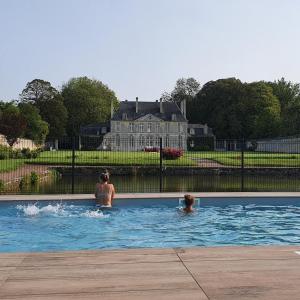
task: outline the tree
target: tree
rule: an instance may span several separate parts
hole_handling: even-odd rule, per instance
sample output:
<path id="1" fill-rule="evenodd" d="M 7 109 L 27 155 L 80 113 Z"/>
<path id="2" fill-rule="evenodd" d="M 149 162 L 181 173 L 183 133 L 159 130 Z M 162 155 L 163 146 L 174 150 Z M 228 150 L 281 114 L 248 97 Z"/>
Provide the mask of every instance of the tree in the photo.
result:
<path id="1" fill-rule="evenodd" d="M 16 142 L 18 138 L 20 138 L 24 136 L 27 125 L 26 120 L 14 102 L 7 102 L 9 103 L 0 102 L 0 133 L 4 135 L 6 138 L 9 145 L 11 146 Z"/>
<path id="2" fill-rule="evenodd" d="M 116 94 L 100 81 L 87 78 L 86 77 L 71 78 L 62 88 L 62 94 L 68 113 L 68 117 L 67 130 L 68 134 L 78 134 L 81 126 L 110 120 L 111 102 L 115 108 L 119 104 L 115 95 Z"/>
<path id="3" fill-rule="evenodd" d="M 290 135 L 299 134 L 300 130 L 300 86 L 298 83 L 294 83 L 287 81 L 283 78 L 273 82 L 267 82 L 268 85 L 272 87 L 274 95 L 279 99 L 281 107 L 281 122 L 280 135 Z"/>
<path id="4" fill-rule="evenodd" d="M 200 88 L 200 83 L 195 79 L 191 77 L 191 78 L 184 79 L 186 78 L 181 78 L 176 81 L 176 85 L 171 93 L 164 92 L 161 97 L 162 97 L 163 101 L 172 101 L 178 103 L 179 103 L 184 100 L 191 101 L 198 92 Z"/>
<path id="5" fill-rule="evenodd" d="M 43 120 L 49 124 L 49 138 L 57 138 L 63 136 L 65 133 L 65 129 L 67 121 L 67 110 L 64 105 L 62 96 L 60 94 L 54 87 L 52 87 L 50 82 L 39 79 L 35 79 L 27 84 L 25 88 L 20 95 L 21 103 L 29 103 L 33 105 L 38 109 L 41 116 Z"/>
<path id="6" fill-rule="evenodd" d="M 188 105 L 187 110 L 189 114 L 188 118 L 191 122 L 200 123 L 206 123 L 213 128 L 214 132 L 218 138 L 255 138 L 276 136 L 278 132 L 280 117 L 280 107 L 278 99 L 273 95 L 272 90 L 269 86 L 262 82 L 250 83 L 251 84 L 243 83 L 240 80 L 233 78 L 207 82 L 196 96 Z"/>
<path id="7" fill-rule="evenodd" d="M 281 110 L 279 101 L 277 97 L 273 94 L 273 90 L 268 85 L 263 82 L 252 82 L 254 83 L 245 84 L 246 92 L 246 101 L 244 109 L 241 115 L 243 122 L 242 122 L 244 129 L 246 133 L 246 137 L 261 138 L 278 136 L 280 128 L 280 114 Z"/>
<path id="8" fill-rule="evenodd" d="M 27 126 L 23 136 L 34 141 L 35 143 L 40 144 L 44 143 L 44 142 L 49 131 L 48 128 L 48 123 L 42 120 L 42 119 L 37 108 L 32 104 L 28 102 L 29 103 L 21 103 L 18 105 L 21 113 L 25 119 L 27 124 Z"/>
<path id="9" fill-rule="evenodd" d="M 40 113 L 40 114 L 45 122 L 46 121 L 49 125 L 49 131 L 48 138 L 52 138 L 55 139 L 61 137 L 66 134 L 66 128 L 68 116 L 68 113 L 66 108 L 63 102 L 63 97 L 59 94 L 52 99 L 48 101 L 45 101 L 43 105 L 39 107 Z"/>

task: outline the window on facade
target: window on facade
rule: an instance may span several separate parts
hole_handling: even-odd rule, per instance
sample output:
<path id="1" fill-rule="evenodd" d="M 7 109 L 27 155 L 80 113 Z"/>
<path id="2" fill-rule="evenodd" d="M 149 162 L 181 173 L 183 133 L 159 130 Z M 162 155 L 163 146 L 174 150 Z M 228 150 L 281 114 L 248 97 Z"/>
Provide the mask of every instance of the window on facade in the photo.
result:
<path id="1" fill-rule="evenodd" d="M 178 145 L 181 150 L 183 144 L 182 141 L 182 136 L 179 135 L 178 140 Z"/>
<path id="2" fill-rule="evenodd" d="M 166 135 L 165 140 L 165 146 L 168 147 L 170 146 L 170 142 L 169 135 Z"/>
<path id="3" fill-rule="evenodd" d="M 131 134 L 129 140 L 130 148 L 134 148 L 135 147 L 134 138 Z"/>
<path id="4" fill-rule="evenodd" d="M 149 147 L 153 147 L 153 143 L 154 141 L 153 136 L 147 136 L 146 139 L 146 146 Z"/>
<path id="5" fill-rule="evenodd" d="M 129 131 L 132 132 L 134 131 L 134 123 L 129 123 Z"/>
<path id="6" fill-rule="evenodd" d="M 170 132 L 170 124 L 168 123 L 165 124 L 166 132 Z"/>
<path id="7" fill-rule="evenodd" d="M 155 138 L 155 146 L 158 147 L 160 146 L 160 138 L 161 137 L 157 136 Z"/>
<path id="8" fill-rule="evenodd" d="M 182 133 L 184 132 L 184 127 L 185 129 L 184 125 L 179 123 L 180 130 L 178 131 Z"/>
<path id="9" fill-rule="evenodd" d="M 160 123 L 160 132 L 163 133 L 164 131 L 164 123 Z"/>
<path id="10" fill-rule="evenodd" d="M 195 132 L 193 128 L 190 128 L 190 134 L 193 135 L 195 134 Z"/>
<path id="11" fill-rule="evenodd" d="M 159 133 L 160 131 L 160 124 L 158 123 L 156 123 L 156 132 Z"/>
<path id="12" fill-rule="evenodd" d="M 117 134 L 116 137 L 116 146 L 119 147 L 120 147 L 120 135 Z"/>
<path id="13" fill-rule="evenodd" d="M 145 124 L 141 123 L 139 125 L 139 132 L 144 132 L 144 125 Z"/>
<path id="14" fill-rule="evenodd" d="M 145 143 L 144 138 L 144 136 L 140 136 L 139 141 L 140 147 L 143 148 Z"/>

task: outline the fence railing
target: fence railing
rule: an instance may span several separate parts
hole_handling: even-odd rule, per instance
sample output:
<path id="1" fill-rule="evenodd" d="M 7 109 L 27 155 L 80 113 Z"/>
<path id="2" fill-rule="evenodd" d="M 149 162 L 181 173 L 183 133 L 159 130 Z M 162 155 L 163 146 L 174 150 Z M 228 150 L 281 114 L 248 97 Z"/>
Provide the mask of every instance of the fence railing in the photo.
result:
<path id="1" fill-rule="evenodd" d="M 100 173 L 107 169 L 111 174 L 111 178 L 119 192 L 163 192 L 178 191 L 182 192 L 219 191 L 300 191 L 300 141 L 273 141 L 221 140 L 209 139 L 201 137 L 190 137 L 186 140 L 180 141 L 170 137 L 155 137 L 147 136 L 143 138 L 133 136 L 118 138 L 108 138 L 104 136 L 90 137 L 75 136 L 48 142 L 41 148 L 33 149 L 16 149 L 5 146 L 0 146 L 0 193 L 93 193 L 95 183 Z"/>

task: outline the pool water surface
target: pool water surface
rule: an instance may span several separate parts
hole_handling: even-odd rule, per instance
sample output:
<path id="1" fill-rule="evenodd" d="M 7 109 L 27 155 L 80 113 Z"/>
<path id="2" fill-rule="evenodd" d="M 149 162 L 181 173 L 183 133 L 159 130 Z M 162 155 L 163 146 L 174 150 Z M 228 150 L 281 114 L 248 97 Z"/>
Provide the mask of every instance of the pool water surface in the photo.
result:
<path id="1" fill-rule="evenodd" d="M 175 205 L 154 204 L 144 207 L 124 206 L 103 210 L 97 210 L 90 202 L 72 204 L 65 202 L 57 203 L 40 201 L 42 202 L 22 203 L 9 202 L 4 204 L 0 202 L 0 252 L 20 252 L 45 251 L 111 249 L 125 248 L 166 247 L 216 246 L 233 245 L 277 245 L 300 244 L 300 206 L 286 205 L 279 206 L 250 204 L 246 205 L 228 205 L 224 207 L 210 206 L 198 207 L 192 214 L 185 214 Z"/>

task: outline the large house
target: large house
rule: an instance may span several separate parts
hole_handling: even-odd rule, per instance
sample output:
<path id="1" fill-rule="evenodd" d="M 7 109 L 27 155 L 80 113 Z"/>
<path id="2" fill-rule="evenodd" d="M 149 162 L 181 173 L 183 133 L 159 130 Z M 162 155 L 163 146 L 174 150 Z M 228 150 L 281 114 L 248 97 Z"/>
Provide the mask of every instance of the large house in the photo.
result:
<path id="1" fill-rule="evenodd" d="M 142 150 L 148 147 L 160 147 L 160 138 L 162 138 L 163 147 L 186 148 L 187 132 L 187 120 L 185 114 L 185 108 L 183 103 L 181 106 L 181 110 L 174 102 L 165 102 L 161 101 L 149 102 L 140 102 L 137 97 L 135 101 L 122 101 L 120 104 L 119 110 L 113 114 L 110 123 L 110 131 L 104 138 L 103 145 L 113 150 Z"/>
<path id="2" fill-rule="evenodd" d="M 105 123 L 85 126 L 81 128 L 81 135 L 90 137 L 103 136 L 99 149 L 118 151 L 135 151 L 153 147 L 159 147 L 161 138 L 163 147 L 170 147 L 174 148 L 187 149 L 187 145 L 188 137 L 203 136 L 207 136 L 212 134 L 211 130 L 207 125 L 193 124 L 189 124 L 186 115 L 186 105 L 185 101 L 181 102 L 180 107 L 175 102 L 163 102 L 162 100 L 153 102 L 141 102 L 137 97 L 135 101 L 121 101 L 119 108 L 116 112 L 111 111 L 111 118 L 110 123 Z"/>

